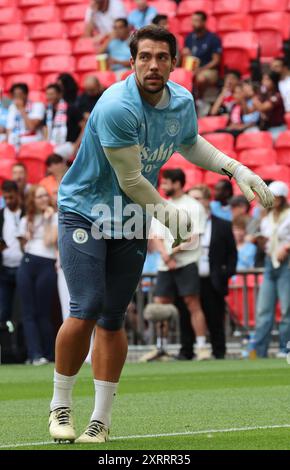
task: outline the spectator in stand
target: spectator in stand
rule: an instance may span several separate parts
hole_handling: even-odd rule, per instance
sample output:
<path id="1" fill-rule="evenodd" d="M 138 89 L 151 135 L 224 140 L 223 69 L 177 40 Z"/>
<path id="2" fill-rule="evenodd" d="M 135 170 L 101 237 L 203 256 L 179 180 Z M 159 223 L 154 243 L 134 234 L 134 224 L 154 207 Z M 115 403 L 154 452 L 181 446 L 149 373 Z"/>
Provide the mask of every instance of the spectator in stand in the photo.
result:
<path id="1" fill-rule="evenodd" d="M 7 180 L 2 185 L 2 192 L 5 202 L 5 208 L 0 210 L 0 259 L 1 263 L 0 270 L 0 323 L 4 322 L 11 321 L 13 310 L 13 303 L 16 291 L 16 281 L 17 273 L 23 254 L 17 236 L 21 217 L 24 215 L 21 205 L 21 200 L 18 188 L 15 182 Z"/>
<path id="2" fill-rule="evenodd" d="M 176 207 L 185 209 L 189 213 L 195 222 L 194 233 L 190 240 L 172 249 L 172 239 L 169 234 L 169 230 L 160 226 L 159 224 L 153 225 L 152 230 L 155 235 L 155 245 L 160 253 L 161 257 L 156 283 L 155 298 L 155 303 L 166 304 L 173 303 L 176 295 L 183 298 L 184 302 L 190 313 L 192 326 L 196 334 L 197 344 L 196 352 L 198 360 L 207 359 L 211 356 L 206 344 L 206 324 L 199 297 L 200 291 L 197 263 L 200 255 L 199 244 L 200 235 L 203 233 L 206 218 L 204 209 L 201 204 L 194 200 L 184 193 L 183 188 L 185 184 L 185 173 L 180 169 L 164 170 L 162 174 L 161 187 L 167 196 Z"/>
<path id="3" fill-rule="evenodd" d="M 12 170 L 12 180 L 16 183 L 18 188 L 21 201 L 21 206 L 24 207 L 25 205 L 25 200 L 29 190 L 31 186 L 28 182 L 27 179 L 27 169 L 26 167 L 23 163 L 19 162 L 13 165 Z"/>
<path id="4" fill-rule="evenodd" d="M 233 190 L 231 182 L 222 178 L 215 186 L 214 189 L 214 200 L 210 202 L 211 213 L 215 216 L 223 219 L 228 221 L 232 221 L 232 213 L 230 205 L 230 200 L 233 195 Z"/>
<path id="5" fill-rule="evenodd" d="M 260 124 L 259 126 L 260 130 L 266 130 L 270 131 L 274 139 L 276 139 L 280 133 L 286 129 L 284 116 L 285 112 L 283 101 L 278 87 L 279 85 L 279 74 L 273 72 L 268 73 L 264 73 L 262 79 L 262 84 L 260 94 L 255 96 L 253 99 L 253 103 L 255 110 L 260 112 Z"/>
<path id="6" fill-rule="evenodd" d="M 216 359 L 224 359 L 226 352 L 225 321 L 225 302 L 224 298 L 228 293 L 228 280 L 236 272 L 237 256 L 237 250 L 230 222 L 226 221 L 214 216 L 211 212 L 210 207 L 211 194 L 209 188 L 205 185 L 196 185 L 191 189 L 189 193 L 193 198 L 201 203 L 205 209 L 207 216 L 206 226 L 204 233 L 201 237 L 201 255 L 199 261 L 199 271 L 201 291 L 201 305 L 204 312 L 209 331 L 213 354 Z"/>
<path id="7" fill-rule="evenodd" d="M 115 19 L 120 18 L 126 18 L 126 11 L 123 4 L 121 0 L 91 0 L 90 5 L 86 12 L 85 19 L 85 24 L 84 37 L 93 37 L 93 42 L 99 45 L 105 39 L 107 35 L 111 34 L 113 27 L 113 23 Z"/>
<path id="8" fill-rule="evenodd" d="M 210 115 L 216 115 L 229 114 L 234 104 L 235 104 L 234 93 L 235 86 L 240 83 L 241 75 L 239 71 L 235 70 L 227 70 L 224 81 L 224 85 L 220 93 L 212 107 L 211 112 L 210 110 Z"/>
<path id="9" fill-rule="evenodd" d="M 287 113 L 290 112 L 290 71 L 289 64 L 285 58 L 274 58 L 270 66 L 271 71 L 278 73 L 280 77 L 279 84 L 279 90 L 283 100 L 285 110 Z"/>
<path id="10" fill-rule="evenodd" d="M 69 105 L 73 105 L 77 99 L 78 93 L 79 88 L 77 83 L 71 74 L 67 73 L 63 73 L 58 76 L 56 84 L 57 83 L 61 89 L 62 93 L 62 97 Z"/>
<path id="11" fill-rule="evenodd" d="M 163 28 L 167 30 L 169 30 L 169 25 L 168 16 L 164 14 L 158 14 L 153 18 L 152 23 Z M 178 35 L 175 35 L 177 39 L 176 46 L 177 48 L 176 53 L 177 61 L 176 66 L 179 66 L 180 58 L 180 49 L 178 41 Z"/>
<path id="12" fill-rule="evenodd" d="M 24 333 L 28 352 L 28 360 L 34 365 L 43 365 L 54 359 L 54 338 L 51 318 L 53 302 L 57 284 L 57 276 L 55 267 L 56 257 L 57 229 L 57 216 L 51 205 L 49 196 L 44 187 L 34 185 L 30 190 L 27 198 L 26 215 L 20 221 L 19 236 L 24 253 L 22 261 L 18 271 L 18 288 L 21 302 Z"/>
<path id="13" fill-rule="evenodd" d="M 101 96 L 104 90 L 97 77 L 93 76 L 94 75 L 90 75 L 85 78 L 84 85 L 84 92 L 77 98 L 76 103 L 77 108 L 85 119 L 87 120 L 95 105 Z"/>
<path id="14" fill-rule="evenodd" d="M 274 321 L 276 304 L 279 299 L 281 310 L 281 320 L 279 326 L 279 343 L 280 350 L 277 357 L 287 357 L 287 344 L 290 339 L 290 271 L 289 267 L 290 259 L 290 209 L 287 202 L 288 192 L 288 185 L 280 181 L 274 181 L 268 186 L 275 196 L 274 205 L 267 216 L 262 220 L 261 227 L 261 233 L 267 240 L 264 278 L 258 296 L 256 324 L 256 348 L 258 356 L 263 357 L 267 357 L 268 348 L 270 343 L 272 326 Z"/>
<path id="15" fill-rule="evenodd" d="M 6 131 L 7 127 L 8 110 L 8 106 L 4 102 L 2 94 L 2 90 L 0 87 L 0 142 L 6 141 L 7 137 Z"/>
<path id="16" fill-rule="evenodd" d="M 84 126 L 84 121 L 82 115 L 75 105 L 68 104 L 62 97 L 62 91 L 58 84 L 51 84 L 46 89 L 46 93 L 47 103 L 44 120 L 44 133 L 45 139 L 55 145 L 55 152 L 61 154 L 64 158 L 68 159 L 72 157 L 78 146 L 82 129 Z"/>
<path id="17" fill-rule="evenodd" d="M 148 4 L 147 0 L 135 0 L 135 1 L 137 8 L 131 11 L 128 16 L 128 21 L 131 26 L 136 30 L 148 25 L 152 22 L 153 18 L 157 15 L 157 11 L 155 7 L 148 5 Z"/>
<path id="18" fill-rule="evenodd" d="M 238 251 L 238 257 L 237 268 L 238 270 L 243 269 L 249 269 L 255 267 L 255 261 L 257 252 L 257 248 L 255 244 L 247 241 L 246 239 L 247 229 L 247 221 L 248 223 L 246 216 L 240 215 L 233 219 L 233 231 Z"/>
<path id="19" fill-rule="evenodd" d="M 17 83 L 11 87 L 10 92 L 12 99 L 12 104 L 9 106 L 7 122 L 7 130 L 8 142 L 13 145 L 18 149 L 22 144 L 38 141 L 43 139 L 42 126 L 45 110 L 43 103 L 38 102 L 32 103 L 28 98 L 29 91 L 28 86 L 24 83 Z"/>
<path id="20" fill-rule="evenodd" d="M 108 53 L 108 64 L 111 71 L 118 72 L 123 72 L 131 68 L 130 63 L 131 52 L 129 47 L 130 29 L 128 22 L 126 18 L 119 18 L 114 21 L 113 31 L 109 37 L 105 40 L 99 48 L 98 51 L 99 54 Z"/>
<path id="21" fill-rule="evenodd" d="M 248 105 L 248 101 L 252 102 L 252 100 L 247 100 L 241 84 L 235 86 L 233 95 L 234 103 L 232 107 L 230 112 L 229 121 L 227 127 L 223 129 L 217 130 L 217 132 L 223 132 L 228 133 L 236 137 L 245 131 L 250 130 L 254 130 L 259 121 L 260 116 L 259 112 L 255 111 L 249 110 Z"/>
<path id="22" fill-rule="evenodd" d="M 196 82 L 199 96 L 200 99 L 208 86 L 212 86 L 217 83 L 219 76 L 219 68 L 221 59 L 222 47 L 220 38 L 215 34 L 207 30 L 206 24 L 207 16 L 203 11 L 198 11 L 193 14 L 193 32 L 188 35 L 185 40 L 185 47 L 183 51 L 183 56 L 193 56 L 198 58 L 200 62 L 199 66 L 195 73 Z"/>
<path id="23" fill-rule="evenodd" d="M 56 154 L 52 154 L 47 157 L 46 164 L 48 176 L 42 179 L 39 183 L 40 186 L 44 187 L 51 198 L 55 198 L 56 197 L 61 180 L 66 172 L 68 168 L 67 163 L 62 157 Z"/>

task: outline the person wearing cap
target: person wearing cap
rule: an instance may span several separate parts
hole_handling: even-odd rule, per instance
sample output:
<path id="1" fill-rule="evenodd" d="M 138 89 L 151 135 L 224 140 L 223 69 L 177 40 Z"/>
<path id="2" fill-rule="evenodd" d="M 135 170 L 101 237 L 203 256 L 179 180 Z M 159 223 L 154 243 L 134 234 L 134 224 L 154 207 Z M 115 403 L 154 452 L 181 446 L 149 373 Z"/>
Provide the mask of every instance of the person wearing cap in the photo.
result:
<path id="1" fill-rule="evenodd" d="M 256 348 L 258 357 L 267 357 L 267 353 L 271 338 L 271 332 L 275 315 L 275 308 L 278 300 L 280 302 L 281 310 L 281 321 L 279 327 L 279 350 L 277 357 L 286 357 L 287 343 L 290 339 L 290 228 L 290 209 L 287 201 L 288 193 L 288 188 L 287 184 L 281 181 L 275 181 L 268 185 L 275 197 L 273 208 L 269 212 L 267 216 L 262 219 L 261 226 L 261 233 L 267 241 L 266 246 L 266 253 L 264 278 L 259 293 L 257 307 L 256 330 Z"/>

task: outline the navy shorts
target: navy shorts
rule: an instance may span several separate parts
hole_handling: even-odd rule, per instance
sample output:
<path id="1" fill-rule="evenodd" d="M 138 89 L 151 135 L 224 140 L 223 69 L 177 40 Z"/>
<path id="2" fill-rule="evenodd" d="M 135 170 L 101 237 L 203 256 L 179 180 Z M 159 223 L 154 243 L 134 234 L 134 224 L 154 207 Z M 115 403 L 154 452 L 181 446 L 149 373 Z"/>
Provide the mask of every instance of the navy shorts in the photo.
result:
<path id="1" fill-rule="evenodd" d="M 91 236 L 91 223 L 79 215 L 71 212 L 59 212 L 59 249 L 61 265 L 64 272 L 70 295 L 70 316 L 81 319 L 96 320 L 97 325 L 109 330 L 118 330 L 122 328 L 127 307 L 138 285 L 146 255 L 147 247 L 147 239 L 103 239 L 97 240 Z"/>
<path id="2" fill-rule="evenodd" d="M 163 271 L 159 271 L 157 277 L 155 292 L 155 296 L 160 297 L 165 297 L 174 298 L 175 296 L 182 297 L 195 295 L 199 295 L 200 290 L 200 286 L 198 270 L 196 263 L 192 263 L 183 267 L 173 270 Z"/>

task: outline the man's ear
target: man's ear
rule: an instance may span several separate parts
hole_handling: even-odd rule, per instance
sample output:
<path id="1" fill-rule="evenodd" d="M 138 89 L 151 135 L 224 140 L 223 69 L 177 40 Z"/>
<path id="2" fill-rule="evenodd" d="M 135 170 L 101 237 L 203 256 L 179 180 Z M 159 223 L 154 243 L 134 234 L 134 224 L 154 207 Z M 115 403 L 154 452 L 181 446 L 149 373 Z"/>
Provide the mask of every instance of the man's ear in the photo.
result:
<path id="1" fill-rule="evenodd" d="M 170 70 L 171 72 L 175 70 L 177 61 L 177 58 L 176 57 L 172 59 L 171 68 Z"/>
<path id="2" fill-rule="evenodd" d="M 134 70 L 135 70 L 135 59 L 134 61 L 133 57 L 131 57 L 130 60 L 131 69 Z"/>

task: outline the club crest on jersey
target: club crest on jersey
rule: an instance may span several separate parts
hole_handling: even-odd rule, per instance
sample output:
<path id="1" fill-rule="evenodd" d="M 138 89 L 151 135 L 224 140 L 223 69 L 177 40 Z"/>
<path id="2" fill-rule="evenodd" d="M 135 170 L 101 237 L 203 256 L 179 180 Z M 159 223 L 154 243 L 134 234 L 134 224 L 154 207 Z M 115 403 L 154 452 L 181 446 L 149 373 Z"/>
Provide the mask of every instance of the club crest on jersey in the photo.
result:
<path id="1" fill-rule="evenodd" d="M 172 119 L 166 122 L 166 131 L 168 135 L 172 137 L 176 136 L 179 132 L 181 128 L 179 121 L 176 119 Z"/>
<path id="2" fill-rule="evenodd" d="M 86 230 L 82 229 L 76 229 L 73 233 L 73 239 L 75 242 L 79 244 L 83 244 L 87 242 L 88 240 L 88 234 Z"/>

